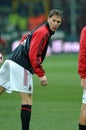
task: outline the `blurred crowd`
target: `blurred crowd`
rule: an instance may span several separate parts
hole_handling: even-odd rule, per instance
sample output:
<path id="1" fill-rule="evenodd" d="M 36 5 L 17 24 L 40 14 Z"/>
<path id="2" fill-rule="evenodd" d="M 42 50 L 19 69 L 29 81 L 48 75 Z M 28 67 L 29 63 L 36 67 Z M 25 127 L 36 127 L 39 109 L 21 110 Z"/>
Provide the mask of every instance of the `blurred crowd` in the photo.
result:
<path id="1" fill-rule="evenodd" d="M 18 2 L 17 5 L 12 7 L 12 5 L 11 5 L 12 3 L 8 4 L 10 3 L 7 4 L 11 7 L 8 11 L 5 10 L 1 10 L 0 13 L 0 26 L 1 30 L 0 31 L 4 32 L 5 31 L 11 32 L 12 31 L 27 31 L 27 30 L 31 31 L 32 29 L 46 21 L 46 17 L 45 10 L 43 4 L 43 2 L 39 1 L 34 4 L 33 5 L 33 13 L 31 16 L 30 12 L 29 5 L 30 7 L 29 2 L 25 2 L 27 1 L 23 2 Z"/>
<path id="2" fill-rule="evenodd" d="M 0 0 L 0 37 L 3 38 L 5 37 L 6 38 L 6 42 L 5 43 L 10 40 L 9 45 L 9 47 L 11 43 L 12 45 L 12 41 L 16 39 L 20 39 L 21 35 L 26 32 L 30 31 L 34 28 L 43 23 L 46 21 L 47 15 L 50 9 L 55 8 L 63 10 L 64 14 L 64 19 L 62 24 L 59 30 L 60 38 L 66 40 L 70 40 L 72 39 L 71 34 L 71 16 L 70 7 L 71 2 L 68 0 L 32 0 Z M 72 0 L 75 1 L 75 8 L 76 6 L 75 13 L 75 18 L 76 24 L 75 22 L 76 28 L 76 39 L 74 40 L 78 40 L 79 38 L 80 32 L 82 27 L 85 26 L 86 22 L 86 18 L 85 14 L 86 10 L 86 0 Z M 12 37 L 10 38 L 9 38 L 9 34 Z M 1 41 L 0 43 L 1 45 Z"/>
<path id="3" fill-rule="evenodd" d="M 16 1 L 12 0 L 5 0 L 7 1 L 1 0 L 0 3 L 0 32 L 2 32 L 9 31 L 7 32 L 16 31 L 24 31 L 31 30 L 38 25 L 46 21 L 46 11 L 47 9 L 47 13 L 50 9 L 55 8 L 62 9 L 64 13 L 64 20 L 61 29 L 67 33 L 68 34 L 72 33 L 71 32 L 71 24 L 70 19 L 71 21 L 70 14 L 71 16 L 70 7 L 71 2 L 68 0 L 50 0 L 44 1 L 46 0 L 20 0 Z M 86 0 L 75 0 L 76 12 L 76 29 L 77 27 L 76 31 L 77 35 L 79 35 L 81 28 L 85 25 L 86 21 L 86 15 L 85 17 L 86 7 Z M 50 7 L 45 7 L 48 6 Z"/>
<path id="4" fill-rule="evenodd" d="M 30 12 L 31 7 L 29 3 L 30 2 L 24 1 L 22 0 L 18 2 L 16 1 L 14 1 L 14 3 L 11 1 L 7 0 L 6 2 L 2 1 L 0 3 L 0 39 L 5 38 L 4 40 L 6 39 L 5 45 L 6 44 L 9 42 L 9 45 L 7 46 L 11 46 L 12 42 L 16 40 L 19 40 L 23 34 L 24 33 L 28 32 L 35 28 L 39 25 L 45 22 L 46 20 L 46 16 L 45 9 L 43 3 L 44 2 L 39 1 L 34 3 L 32 6 L 32 12 Z M 2 41 L 0 41 L 0 46 L 2 46 Z M 11 48 L 7 50 L 9 53 Z"/>

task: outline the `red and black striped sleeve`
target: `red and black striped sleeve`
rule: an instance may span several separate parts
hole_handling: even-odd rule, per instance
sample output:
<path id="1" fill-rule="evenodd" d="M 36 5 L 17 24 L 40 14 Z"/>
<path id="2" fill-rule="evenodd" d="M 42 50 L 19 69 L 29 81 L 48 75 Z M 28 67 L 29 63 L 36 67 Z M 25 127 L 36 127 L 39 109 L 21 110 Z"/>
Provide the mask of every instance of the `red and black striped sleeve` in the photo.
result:
<path id="1" fill-rule="evenodd" d="M 34 33 L 31 40 L 29 52 L 29 56 L 30 62 L 33 68 L 35 74 L 39 76 L 37 77 L 42 77 L 45 73 L 45 72 L 42 66 L 42 54 L 45 47 L 47 43 L 48 39 L 47 35 L 45 33 L 35 32 Z"/>

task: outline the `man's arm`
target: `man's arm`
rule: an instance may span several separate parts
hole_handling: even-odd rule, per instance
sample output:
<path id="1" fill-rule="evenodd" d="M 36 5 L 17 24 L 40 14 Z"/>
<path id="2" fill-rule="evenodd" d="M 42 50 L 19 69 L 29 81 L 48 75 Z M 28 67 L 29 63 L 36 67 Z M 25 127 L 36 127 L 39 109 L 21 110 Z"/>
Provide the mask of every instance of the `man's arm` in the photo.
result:
<path id="1" fill-rule="evenodd" d="M 48 37 L 44 37 L 44 35 L 42 34 L 37 34 L 39 33 L 35 34 L 36 35 L 32 37 L 30 45 L 29 56 L 30 62 L 34 70 L 34 73 L 39 77 L 41 84 L 41 85 L 46 86 L 48 82 L 46 76 L 45 77 L 45 72 L 42 66 L 42 53 L 44 48 L 45 48 Z"/>
<path id="2" fill-rule="evenodd" d="M 80 47 L 79 54 L 78 67 L 78 72 L 80 76 L 81 80 L 81 86 L 85 88 L 86 88 L 86 27 L 84 27 L 81 32 L 80 39 Z"/>

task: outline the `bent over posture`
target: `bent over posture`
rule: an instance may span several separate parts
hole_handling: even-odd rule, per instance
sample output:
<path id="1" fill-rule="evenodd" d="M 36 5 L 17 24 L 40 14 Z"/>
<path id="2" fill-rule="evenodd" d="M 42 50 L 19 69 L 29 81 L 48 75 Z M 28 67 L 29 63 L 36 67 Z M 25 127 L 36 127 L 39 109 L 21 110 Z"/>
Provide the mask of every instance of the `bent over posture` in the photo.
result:
<path id="1" fill-rule="evenodd" d="M 80 76 L 81 80 L 81 85 L 83 88 L 83 89 L 82 104 L 80 116 L 79 126 L 79 130 L 86 130 L 86 26 L 82 28 L 80 38 L 80 44 L 79 57 L 78 64 L 79 62 L 78 67 L 78 72 Z"/>
<path id="2" fill-rule="evenodd" d="M 19 46 L 7 57 L 7 58 L 0 69 L 0 94 L 4 92 L 5 91 L 9 93 L 12 93 L 12 91 L 16 91 L 20 93 L 21 101 L 22 101 L 21 108 L 21 116 L 22 130 L 29 130 L 30 119 L 31 115 L 32 100 L 33 86 L 32 75 L 35 74 L 38 76 L 40 81 L 41 85 L 46 86 L 48 82 L 47 79 L 46 75 L 44 69 L 43 71 L 42 63 L 45 57 L 49 43 L 49 40 L 50 38 L 61 24 L 63 18 L 62 11 L 55 9 L 54 9 L 50 11 L 48 17 L 47 22 L 33 30 L 28 34 L 27 34 L 21 38 Z"/>

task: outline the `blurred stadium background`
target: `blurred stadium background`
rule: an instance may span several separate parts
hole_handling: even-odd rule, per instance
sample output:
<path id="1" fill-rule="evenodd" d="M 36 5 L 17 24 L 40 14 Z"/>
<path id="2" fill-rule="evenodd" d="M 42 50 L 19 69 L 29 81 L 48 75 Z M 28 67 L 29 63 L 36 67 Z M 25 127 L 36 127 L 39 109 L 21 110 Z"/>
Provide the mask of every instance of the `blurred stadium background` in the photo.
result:
<path id="1" fill-rule="evenodd" d="M 56 32 L 54 36 L 51 41 L 48 51 L 48 55 L 52 53 L 59 53 L 64 52 L 68 53 L 71 52 L 75 52 L 75 53 L 79 51 L 79 45 L 78 47 L 80 33 L 81 29 L 86 23 L 86 18 L 85 14 L 86 10 L 86 0 L 44 0 L 4 0 L 0 0 L 0 44 L 6 43 L 5 44 L 4 48 L 4 53 L 10 53 L 10 51 L 16 47 L 18 43 L 18 41 L 23 34 L 30 31 L 35 27 L 46 21 L 46 20 L 49 10 L 55 8 L 63 10 L 64 14 L 64 20 L 60 28 Z M 57 45 L 58 43 L 58 47 Z"/>

